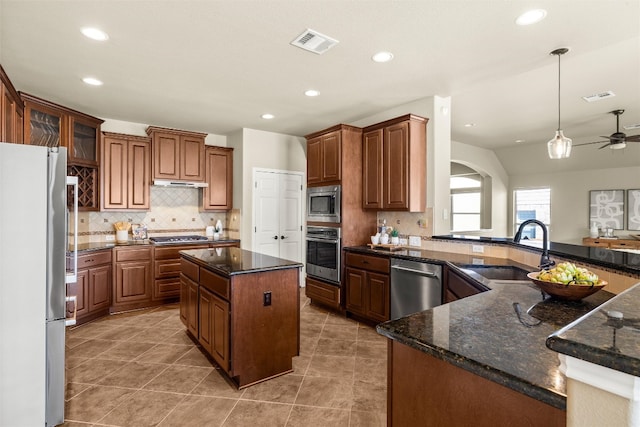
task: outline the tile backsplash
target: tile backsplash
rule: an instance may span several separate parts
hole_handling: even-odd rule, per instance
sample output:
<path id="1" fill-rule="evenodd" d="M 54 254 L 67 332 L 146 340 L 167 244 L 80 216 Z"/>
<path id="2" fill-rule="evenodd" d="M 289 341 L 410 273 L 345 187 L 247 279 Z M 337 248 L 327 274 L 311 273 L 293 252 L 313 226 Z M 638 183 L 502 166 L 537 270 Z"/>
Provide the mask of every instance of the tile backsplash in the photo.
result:
<path id="1" fill-rule="evenodd" d="M 426 208 L 425 212 L 418 212 L 416 213 L 408 212 L 382 211 L 377 213 L 377 227 L 381 225 L 383 220 L 386 220 L 386 225 L 398 230 L 400 238 L 408 238 L 408 236 L 419 236 L 423 247 L 426 242 L 433 234 L 433 227 L 432 208 Z M 372 229 L 372 234 L 376 233 Z"/>
<path id="2" fill-rule="evenodd" d="M 115 236 L 114 223 L 120 221 L 127 221 L 133 224 L 139 224 L 144 223 L 147 227 L 149 236 L 155 236 L 159 235 L 200 234 L 204 235 L 206 226 L 215 224 L 219 219 L 223 222 L 223 234 L 232 238 L 239 238 L 240 234 L 239 225 L 241 221 L 239 210 L 232 210 L 228 212 L 200 212 L 198 196 L 201 190 L 190 188 L 177 188 L 157 187 L 151 186 L 151 210 L 146 212 L 80 212 L 78 216 L 78 243 L 99 242 L 106 241 L 108 236 Z M 73 241 L 72 235 L 69 240 Z M 70 234 L 74 233 L 71 229 Z"/>

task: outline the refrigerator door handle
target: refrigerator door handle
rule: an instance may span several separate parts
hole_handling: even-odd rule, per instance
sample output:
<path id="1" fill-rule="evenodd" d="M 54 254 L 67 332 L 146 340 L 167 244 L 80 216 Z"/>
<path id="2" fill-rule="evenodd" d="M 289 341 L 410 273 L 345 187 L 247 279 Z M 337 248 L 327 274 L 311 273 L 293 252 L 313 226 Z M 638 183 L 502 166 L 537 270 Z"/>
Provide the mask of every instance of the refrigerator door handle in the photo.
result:
<path id="1" fill-rule="evenodd" d="M 73 304 L 73 315 L 70 317 L 66 317 L 65 320 L 65 326 L 72 326 L 76 325 L 77 307 L 77 297 L 78 296 L 75 295 L 71 296 L 67 296 L 64 300 L 68 303 L 72 302 Z"/>
<path id="2" fill-rule="evenodd" d="M 73 283 L 77 282 L 78 263 L 77 259 L 78 255 L 78 186 L 78 177 L 74 176 L 66 176 L 66 186 L 73 186 L 74 190 L 73 192 L 74 196 L 73 210 L 74 226 L 73 224 L 74 236 L 73 265 L 73 269 L 71 273 L 67 272 L 66 277 L 66 284 Z M 75 323 L 75 315 L 74 317 L 74 325 Z"/>

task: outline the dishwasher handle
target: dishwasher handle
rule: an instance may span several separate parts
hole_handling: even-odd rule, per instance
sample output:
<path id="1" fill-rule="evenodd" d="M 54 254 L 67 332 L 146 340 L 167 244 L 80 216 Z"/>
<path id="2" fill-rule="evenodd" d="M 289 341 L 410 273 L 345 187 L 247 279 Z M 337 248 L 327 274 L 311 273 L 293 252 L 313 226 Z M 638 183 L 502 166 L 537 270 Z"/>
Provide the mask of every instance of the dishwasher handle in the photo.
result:
<path id="1" fill-rule="evenodd" d="M 396 265 L 392 265 L 391 267 L 392 269 L 404 271 L 421 275 L 427 277 L 434 278 L 438 277 L 437 274 L 429 271 L 425 271 L 417 270 L 400 266 Z"/>

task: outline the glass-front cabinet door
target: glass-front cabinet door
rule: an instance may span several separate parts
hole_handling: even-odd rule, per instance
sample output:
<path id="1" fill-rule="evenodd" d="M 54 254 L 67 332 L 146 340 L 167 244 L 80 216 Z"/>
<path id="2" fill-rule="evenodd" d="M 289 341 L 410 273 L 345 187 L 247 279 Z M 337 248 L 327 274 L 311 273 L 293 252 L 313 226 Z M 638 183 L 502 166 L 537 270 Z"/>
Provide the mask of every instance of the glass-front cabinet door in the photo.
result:
<path id="1" fill-rule="evenodd" d="M 78 164 L 97 167 L 99 163 L 99 141 L 100 123 L 71 115 L 69 115 L 69 126 L 71 131 L 69 153 L 69 163 Z"/>
<path id="2" fill-rule="evenodd" d="M 32 102 L 28 99 L 25 99 L 25 114 L 24 139 L 26 144 L 53 147 L 57 147 L 61 146 L 65 133 L 64 113 Z"/>

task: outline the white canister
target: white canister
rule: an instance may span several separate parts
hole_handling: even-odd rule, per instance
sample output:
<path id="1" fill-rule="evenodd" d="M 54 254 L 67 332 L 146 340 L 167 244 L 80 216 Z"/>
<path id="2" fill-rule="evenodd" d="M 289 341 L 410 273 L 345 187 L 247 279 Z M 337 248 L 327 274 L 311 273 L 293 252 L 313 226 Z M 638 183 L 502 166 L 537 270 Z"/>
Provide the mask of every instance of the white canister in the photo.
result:
<path id="1" fill-rule="evenodd" d="M 596 222 L 593 222 L 591 227 L 590 230 L 590 237 L 593 238 L 598 238 L 599 236 L 599 232 L 598 227 Z"/>
<path id="2" fill-rule="evenodd" d="M 128 230 L 117 230 L 116 233 L 116 241 L 120 243 L 126 243 L 128 240 Z"/>
<path id="3" fill-rule="evenodd" d="M 214 226 L 206 226 L 206 231 L 205 229 L 206 235 L 206 237 L 213 237 L 214 235 Z"/>

